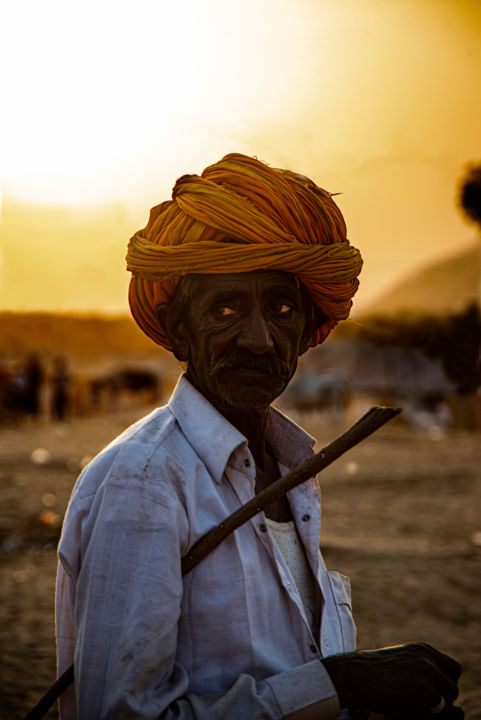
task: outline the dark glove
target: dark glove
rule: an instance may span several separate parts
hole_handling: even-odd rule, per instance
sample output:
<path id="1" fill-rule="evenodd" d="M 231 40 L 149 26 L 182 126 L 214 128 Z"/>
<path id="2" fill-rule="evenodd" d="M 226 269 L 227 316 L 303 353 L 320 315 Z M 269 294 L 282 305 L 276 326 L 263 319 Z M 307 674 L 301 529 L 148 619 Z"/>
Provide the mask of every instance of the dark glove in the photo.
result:
<path id="1" fill-rule="evenodd" d="M 342 708 L 351 708 L 351 714 L 355 719 L 363 710 L 386 715 L 393 720 L 459 720 L 465 716 L 461 708 L 452 706 L 458 695 L 457 683 L 461 673 L 461 667 L 457 661 L 424 643 L 411 643 L 403 645 L 331 656 L 322 660 L 338 694 Z"/>

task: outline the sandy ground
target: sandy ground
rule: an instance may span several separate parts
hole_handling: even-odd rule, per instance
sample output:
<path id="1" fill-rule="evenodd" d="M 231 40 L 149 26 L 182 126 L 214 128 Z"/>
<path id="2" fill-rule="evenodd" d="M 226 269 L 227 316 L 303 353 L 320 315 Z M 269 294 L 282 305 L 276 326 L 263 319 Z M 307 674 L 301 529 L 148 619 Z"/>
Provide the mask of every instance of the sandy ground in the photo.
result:
<path id="1" fill-rule="evenodd" d="M 354 610 L 358 626 L 359 647 L 373 647 L 421 639 L 458 658 L 464 666 L 460 699 L 468 718 L 481 718 L 481 436 L 467 433 L 419 435 L 395 420 L 322 473 L 323 527 L 321 542 L 328 566 L 352 577 Z M 145 411 L 137 408 L 113 416 L 77 419 L 65 424 L 32 423 L 12 428 L 0 428 L 0 677 L 0 719 L 20 719 L 55 677 L 54 628 L 54 586 L 59 525 L 79 468 L 107 442 Z M 301 417 L 303 425 L 325 443 L 338 433 L 334 420 L 321 416 Z M 57 718 L 55 709 L 46 717 Z"/>

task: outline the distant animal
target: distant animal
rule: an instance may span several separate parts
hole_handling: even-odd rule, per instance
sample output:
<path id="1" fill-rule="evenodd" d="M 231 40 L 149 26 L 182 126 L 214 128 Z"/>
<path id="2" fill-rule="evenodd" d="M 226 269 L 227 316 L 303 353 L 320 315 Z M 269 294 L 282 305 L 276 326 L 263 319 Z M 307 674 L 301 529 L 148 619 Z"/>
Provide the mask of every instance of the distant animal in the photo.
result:
<path id="1" fill-rule="evenodd" d="M 293 408 L 301 411 L 330 410 L 339 420 L 343 416 L 351 395 L 350 383 L 345 377 L 335 374 L 327 373 L 316 375 L 304 375 L 293 379 L 281 398 L 283 405 L 287 408 Z"/>
<path id="2" fill-rule="evenodd" d="M 116 370 L 104 376 L 95 378 L 90 381 L 90 392 L 92 405 L 103 410 L 113 409 L 114 406 L 124 394 L 133 395 L 138 395 L 142 394 L 142 398 L 150 402 L 154 402 L 162 395 L 162 381 L 158 374 L 148 369 L 128 366 Z"/>
<path id="3" fill-rule="evenodd" d="M 159 376 L 152 371 L 144 369 L 138 369 L 130 367 L 126 367 L 118 370 L 109 377 L 117 390 L 127 390 L 132 392 L 149 391 L 157 396 L 160 392 L 161 388 L 161 382 Z"/>

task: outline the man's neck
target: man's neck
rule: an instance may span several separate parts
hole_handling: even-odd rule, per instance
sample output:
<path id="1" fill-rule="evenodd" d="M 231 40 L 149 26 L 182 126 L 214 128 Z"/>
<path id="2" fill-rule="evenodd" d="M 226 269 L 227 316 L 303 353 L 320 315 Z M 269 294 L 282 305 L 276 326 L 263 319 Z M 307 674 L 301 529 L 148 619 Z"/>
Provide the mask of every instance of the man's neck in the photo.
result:
<path id="1" fill-rule="evenodd" d="M 270 403 L 266 404 L 259 403 L 239 404 L 234 405 L 227 402 L 225 398 L 210 392 L 198 382 L 195 376 L 188 369 L 186 375 L 189 380 L 196 388 L 224 417 L 230 423 L 246 437 L 248 445 L 257 466 L 264 470 L 269 461 L 266 446 L 266 436 L 267 424 L 270 408 Z"/>
<path id="2" fill-rule="evenodd" d="M 268 450 L 266 440 L 267 423 L 270 405 L 259 405 L 246 407 L 230 405 L 221 399 L 197 388 L 206 398 L 224 417 L 228 421 L 245 436 L 248 442 L 249 449 L 253 455 L 256 466 L 255 493 L 258 493 L 267 487 L 279 477 L 279 470 L 276 459 Z M 278 500 L 266 507 L 265 511 L 267 516 L 278 522 L 286 522 L 292 519 L 291 511 L 286 496 Z"/>
<path id="3" fill-rule="evenodd" d="M 266 460 L 266 436 L 267 422 L 270 406 L 257 406 L 254 408 L 250 407 L 232 406 L 215 398 L 206 397 L 209 401 L 225 418 L 229 422 L 247 438 L 249 448 L 254 458 L 255 462 L 259 467 L 264 468 Z"/>

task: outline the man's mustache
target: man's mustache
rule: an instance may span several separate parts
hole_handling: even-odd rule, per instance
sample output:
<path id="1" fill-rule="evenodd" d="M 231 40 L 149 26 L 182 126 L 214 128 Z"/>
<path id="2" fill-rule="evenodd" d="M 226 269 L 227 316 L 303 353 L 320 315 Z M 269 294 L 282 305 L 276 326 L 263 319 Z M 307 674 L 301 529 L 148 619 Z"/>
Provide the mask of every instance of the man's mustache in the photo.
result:
<path id="1" fill-rule="evenodd" d="M 273 353 L 267 353 L 260 355 L 254 354 L 247 351 L 233 350 L 232 352 L 221 358 L 211 367 L 209 374 L 212 376 L 219 372 L 236 368 L 244 368 L 278 376 L 284 376 L 289 377 L 290 373 L 290 367 L 286 362 Z"/>

